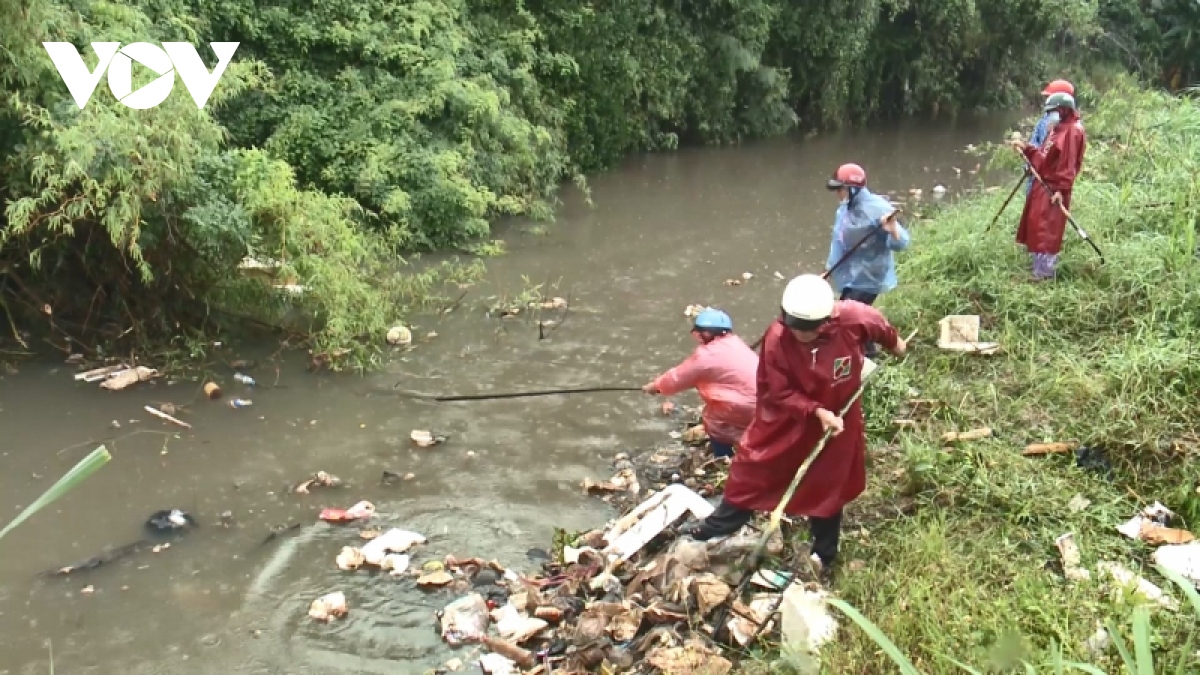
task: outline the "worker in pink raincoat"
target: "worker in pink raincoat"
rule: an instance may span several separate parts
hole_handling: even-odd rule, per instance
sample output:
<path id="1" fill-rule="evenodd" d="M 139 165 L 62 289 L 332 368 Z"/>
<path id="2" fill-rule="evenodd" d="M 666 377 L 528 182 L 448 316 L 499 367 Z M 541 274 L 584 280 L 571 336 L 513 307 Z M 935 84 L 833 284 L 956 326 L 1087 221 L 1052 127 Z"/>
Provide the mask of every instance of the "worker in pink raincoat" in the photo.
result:
<path id="1" fill-rule="evenodd" d="M 642 388 L 646 393 L 671 396 L 695 387 L 704 402 L 703 423 L 715 457 L 731 457 L 738 442 L 754 417 L 756 378 L 759 356 L 734 333 L 732 320 L 725 312 L 708 307 L 695 318 L 692 334 L 700 344 L 687 359 Z"/>
<path id="2" fill-rule="evenodd" d="M 784 509 L 789 516 L 807 516 L 812 536 L 812 552 L 820 563 L 823 581 L 830 582 L 838 551 L 843 507 L 864 492 L 866 440 L 861 402 L 856 401 L 843 415 L 838 415 L 861 385 L 865 343 L 874 341 L 895 356 L 903 356 L 907 345 L 878 309 L 855 301 L 836 301 L 831 285 L 818 275 L 803 275 L 791 280 L 783 293 L 780 318 L 770 325 L 764 337 L 757 377 L 757 400 L 754 420 L 744 434 L 729 473 L 721 503 L 709 517 L 681 531 L 701 541 L 732 534 L 751 521 L 754 513 L 775 510 L 798 470 L 828 430 L 833 434 Z"/>

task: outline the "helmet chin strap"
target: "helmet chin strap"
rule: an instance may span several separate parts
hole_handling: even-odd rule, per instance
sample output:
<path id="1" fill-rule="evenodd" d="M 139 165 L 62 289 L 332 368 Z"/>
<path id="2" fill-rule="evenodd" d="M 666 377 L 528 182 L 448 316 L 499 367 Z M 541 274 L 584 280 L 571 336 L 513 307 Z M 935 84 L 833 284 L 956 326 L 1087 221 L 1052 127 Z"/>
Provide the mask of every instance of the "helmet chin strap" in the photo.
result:
<path id="1" fill-rule="evenodd" d="M 855 186 L 848 186 L 848 197 L 846 201 L 846 205 L 850 205 L 858 195 L 862 188 Z"/>

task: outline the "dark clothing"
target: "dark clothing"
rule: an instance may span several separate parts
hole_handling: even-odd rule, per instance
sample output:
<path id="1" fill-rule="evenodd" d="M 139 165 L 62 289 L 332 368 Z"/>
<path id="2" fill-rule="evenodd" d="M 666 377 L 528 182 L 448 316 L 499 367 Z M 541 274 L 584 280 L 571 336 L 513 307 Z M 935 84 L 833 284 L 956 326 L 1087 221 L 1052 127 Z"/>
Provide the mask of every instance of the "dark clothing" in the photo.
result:
<path id="1" fill-rule="evenodd" d="M 877 298 L 877 294 L 864 292 L 849 288 L 844 288 L 841 294 L 840 300 L 854 300 L 867 305 L 872 305 Z"/>
<path id="2" fill-rule="evenodd" d="M 840 509 L 835 515 L 827 518 L 809 517 L 809 523 L 812 540 L 812 551 L 820 560 L 824 569 L 831 569 L 836 560 L 839 548 L 841 524 L 844 512 Z"/>
<path id="3" fill-rule="evenodd" d="M 871 307 L 878 297 L 876 293 L 868 293 L 847 287 L 843 289 L 840 298 L 842 300 L 853 300 L 867 305 Z M 878 356 L 878 347 L 872 340 L 865 343 L 865 355 L 867 358 L 874 359 Z"/>
<path id="4" fill-rule="evenodd" d="M 710 438 L 709 444 L 715 458 L 734 457 L 734 445 L 730 443 L 724 443 Z"/>
<path id="5" fill-rule="evenodd" d="M 714 511 L 714 512 L 702 521 L 698 530 L 694 533 L 693 537 L 702 541 L 714 538 L 732 535 L 752 520 L 754 515 L 753 510 L 739 508 L 731 505 L 723 499 Z"/>
<path id="6" fill-rule="evenodd" d="M 831 517 L 808 517 L 812 543 L 811 549 L 821 562 L 823 568 L 831 568 L 836 560 L 839 547 L 841 523 L 844 511 L 840 510 Z M 735 507 L 722 500 L 714 512 L 703 521 L 692 536 L 701 541 L 734 534 L 753 519 L 754 511 Z"/>

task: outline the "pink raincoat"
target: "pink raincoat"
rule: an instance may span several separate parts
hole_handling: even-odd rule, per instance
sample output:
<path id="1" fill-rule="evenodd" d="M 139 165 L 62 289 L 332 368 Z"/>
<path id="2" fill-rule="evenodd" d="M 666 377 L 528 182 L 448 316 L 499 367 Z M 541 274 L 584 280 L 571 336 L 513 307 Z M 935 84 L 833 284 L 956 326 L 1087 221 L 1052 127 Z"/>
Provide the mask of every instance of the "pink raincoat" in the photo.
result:
<path id="1" fill-rule="evenodd" d="M 683 362 L 657 378 L 653 383 L 662 395 L 671 396 L 695 387 L 704 402 L 703 421 L 705 429 L 710 438 L 721 443 L 737 444 L 745 430 L 753 420 L 755 408 L 758 355 L 739 336 L 728 334 L 701 345 Z"/>

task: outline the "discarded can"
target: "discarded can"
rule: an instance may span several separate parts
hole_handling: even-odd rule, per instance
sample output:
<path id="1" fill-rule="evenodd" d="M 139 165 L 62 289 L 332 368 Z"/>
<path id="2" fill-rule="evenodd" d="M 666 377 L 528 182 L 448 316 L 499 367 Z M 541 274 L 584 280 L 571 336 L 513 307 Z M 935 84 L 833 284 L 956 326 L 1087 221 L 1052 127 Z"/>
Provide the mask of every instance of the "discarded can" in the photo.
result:
<path id="1" fill-rule="evenodd" d="M 234 379 L 238 382 L 251 387 L 255 386 L 256 384 L 255 380 L 251 377 L 245 374 L 239 372 L 234 375 Z"/>
<path id="2" fill-rule="evenodd" d="M 237 409 L 248 407 L 252 405 L 252 401 L 238 398 L 230 400 L 230 407 Z"/>

